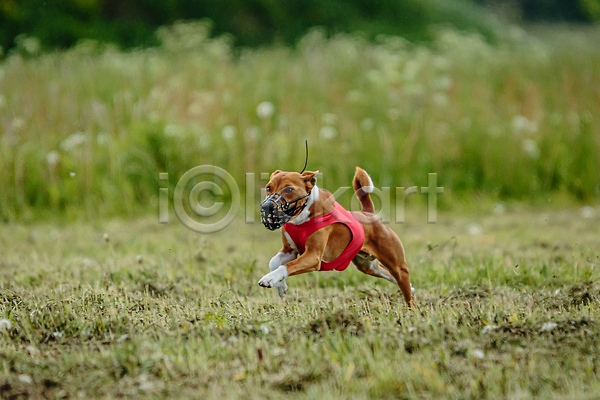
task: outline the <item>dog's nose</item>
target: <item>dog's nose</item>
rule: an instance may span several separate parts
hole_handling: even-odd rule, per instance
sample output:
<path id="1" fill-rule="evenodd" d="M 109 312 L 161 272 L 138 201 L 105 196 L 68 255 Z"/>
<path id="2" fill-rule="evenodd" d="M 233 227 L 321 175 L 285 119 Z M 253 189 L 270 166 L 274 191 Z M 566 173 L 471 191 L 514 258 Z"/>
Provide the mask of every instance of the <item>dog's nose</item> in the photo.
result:
<path id="1" fill-rule="evenodd" d="M 273 213 L 275 206 L 273 203 L 273 202 L 268 201 L 270 202 L 266 202 L 261 205 L 261 213 L 268 215 Z"/>

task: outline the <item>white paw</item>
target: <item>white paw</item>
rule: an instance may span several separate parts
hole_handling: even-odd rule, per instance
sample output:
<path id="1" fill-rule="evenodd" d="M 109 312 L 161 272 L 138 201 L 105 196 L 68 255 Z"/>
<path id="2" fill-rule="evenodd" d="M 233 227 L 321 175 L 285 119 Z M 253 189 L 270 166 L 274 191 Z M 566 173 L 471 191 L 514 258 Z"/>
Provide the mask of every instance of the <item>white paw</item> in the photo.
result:
<path id="1" fill-rule="evenodd" d="M 272 271 L 261 278 L 258 283 L 261 286 L 268 288 L 272 287 L 276 284 L 281 282 L 288 277 L 286 265 L 283 265 L 278 268 Z"/>
<path id="2" fill-rule="evenodd" d="M 276 283 L 273 286 L 281 298 L 284 298 L 287 292 L 288 288 L 287 284 L 286 283 L 284 279 L 283 281 Z"/>

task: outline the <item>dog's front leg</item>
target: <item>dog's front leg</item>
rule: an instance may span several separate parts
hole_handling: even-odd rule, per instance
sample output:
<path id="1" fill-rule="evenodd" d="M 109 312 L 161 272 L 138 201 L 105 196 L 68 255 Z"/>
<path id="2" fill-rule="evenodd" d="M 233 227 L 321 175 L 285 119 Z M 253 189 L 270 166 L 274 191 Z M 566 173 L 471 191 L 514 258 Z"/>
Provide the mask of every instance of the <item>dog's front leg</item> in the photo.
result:
<path id="1" fill-rule="evenodd" d="M 277 285 L 285 284 L 285 279 L 292 275 L 295 275 L 307 272 L 316 271 L 320 270 L 320 258 L 313 253 L 307 251 L 299 257 L 287 263 L 287 264 L 278 266 L 260 280 L 258 285 L 265 287 L 277 287 Z"/>
<path id="2" fill-rule="evenodd" d="M 314 233 L 309 238 L 306 243 L 306 251 L 299 257 L 290 261 L 284 265 L 279 266 L 266 275 L 259 281 L 259 285 L 265 287 L 272 287 L 279 283 L 283 282 L 287 277 L 313 271 L 319 271 L 322 258 L 329 231 L 325 228 Z"/>
<path id="3" fill-rule="evenodd" d="M 269 268 L 271 272 L 275 270 L 296 258 L 295 252 L 288 253 L 283 251 L 279 251 L 269 262 Z M 279 296 L 283 298 L 287 292 L 288 288 L 284 278 L 282 281 L 276 282 L 273 285 Z"/>

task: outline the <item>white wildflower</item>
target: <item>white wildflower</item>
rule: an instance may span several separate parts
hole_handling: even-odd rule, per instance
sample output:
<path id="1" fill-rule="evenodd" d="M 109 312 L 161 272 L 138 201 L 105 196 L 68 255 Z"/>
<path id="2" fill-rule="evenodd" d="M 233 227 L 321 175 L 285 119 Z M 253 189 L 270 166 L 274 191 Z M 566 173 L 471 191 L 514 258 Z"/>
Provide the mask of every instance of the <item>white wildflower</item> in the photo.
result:
<path id="1" fill-rule="evenodd" d="M 25 121 L 23 118 L 19 117 L 16 117 L 12 120 L 11 125 L 13 130 L 18 131 L 22 130 L 25 126 Z"/>
<path id="2" fill-rule="evenodd" d="M 289 120 L 283 115 L 279 117 L 278 124 L 278 129 L 283 130 L 287 129 L 289 126 Z"/>
<path id="3" fill-rule="evenodd" d="M 506 208 L 504 204 L 499 202 L 500 203 L 496 203 L 494 207 L 494 213 L 498 215 L 504 214 L 506 212 Z"/>
<path id="4" fill-rule="evenodd" d="M 327 113 L 322 116 L 322 123 L 326 125 L 333 125 L 337 123 L 338 121 L 338 116 L 335 114 L 331 113 Z"/>
<path id="5" fill-rule="evenodd" d="M 231 343 L 236 343 L 240 340 L 237 337 L 232 335 L 232 337 L 231 335 L 228 339 L 228 341 Z"/>
<path id="6" fill-rule="evenodd" d="M 210 137 L 209 135 L 205 133 L 201 133 L 198 138 L 198 141 L 200 149 L 206 150 L 207 149 L 210 147 Z"/>
<path id="7" fill-rule="evenodd" d="M 235 137 L 237 133 L 237 129 L 235 126 L 231 125 L 227 125 L 222 129 L 221 134 L 224 139 L 229 142 L 233 140 Z"/>
<path id="8" fill-rule="evenodd" d="M 188 107 L 187 109 L 188 113 L 193 114 L 191 115 L 197 116 L 201 115 L 203 110 L 203 105 L 199 102 L 192 102 Z"/>
<path id="9" fill-rule="evenodd" d="M 77 132 L 70 135 L 64 140 L 60 144 L 61 149 L 67 152 L 71 152 L 81 147 L 87 143 L 87 132 Z"/>
<path id="10" fill-rule="evenodd" d="M 18 380 L 26 384 L 30 384 L 34 382 L 33 381 L 31 377 L 25 374 L 20 374 Z"/>
<path id="11" fill-rule="evenodd" d="M 15 42 L 17 43 L 17 47 L 26 53 L 26 54 L 33 55 L 37 54 L 40 50 L 41 46 L 40 40 L 37 38 L 32 36 L 28 36 L 21 34 L 16 37 Z"/>
<path id="12" fill-rule="evenodd" d="M 268 326 L 264 325 L 266 324 L 261 324 L 260 328 L 265 335 L 268 335 L 269 334 L 269 330 Z"/>
<path id="13" fill-rule="evenodd" d="M 373 119 L 369 118 L 365 118 L 360 122 L 360 126 L 362 130 L 367 131 L 367 132 L 373 130 L 374 126 L 375 128 L 375 123 Z"/>
<path id="14" fill-rule="evenodd" d="M 520 115 L 515 115 L 517 116 L 514 116 L 511 122 L 513 130 L 513 131 L 517 132 L 521 132 L 527 130 L 529 124 L 529 120 L 525 117 Z"/>
<path id="15" fill-rule="evenodd" d="M 554 329 L 558 326 L 557 323 L 553 322 L 545 322 L 541 327 L 540 331 L 550 331 Z"/>
<path id="16" fill-rule="evenodd" d="M 286 350 L 284 348 L 276 347 L 277 348 L 273 349 L 273 354 L 274 356 L 278 356 L 281 355 L 286 354 Z"/>
<path id="17" fill-rule="evenodd" d="M 273 103 L 268 101 L 264 101 L 257 105 L 257 107 L 256 112 L 259 118 L 264 119 L 268 119 L 272 117 L 275 111 L 275 107 Z"/>
<path id="18" fill-rule="evenodd" d="M 31 355 L 35 354 L 38 351 L 34 346 L 30 345 L 26 347 L 26 351 Z"/>
<path id="19" fill-rule="evenodd" d="M 183 135 L 184 133 L 184 129 L 180 126 L 176 124 L 169 124 L 167 125 L 166 125 L 163 131 L 164 135 L 168 137 L 179 137 Z"/>
<path id="20" fill-rule="evenodd" d="M 496 329 L 498 327 L 495 325 L 486 325 L 482 330 L 482 334 L 487 334 L 492 331 Z"/>
<path id="21" fill-rule="evenodd" d="M 96 140 L 98 145 L 103 146 L 107 145 L 109 141 L 109 135 L 106 133 L 99 133 L 97 136 Z"/>
<path id="22" fill-rule="evenodd" d="M 474 349 L 472 353 L 473 357 L 479 359 L 484 359 L 485 357 L 485 355 L 483 351 L 479 349 Z"/>
<path id="23" fill-rule="evenodd" d="M 95 261 L 89 258 L 84 258 L 82 261 L 83 266 L 87 267 L 91 267 L 95 266 Z"/>
<path id="24" fill-rule="evenodd" d="M 136 258 L 137 263 L 140 264 L 143 262 L 143 256 L 141 255 L 137 255 Z"/>
<path id="25" fill-rule="evenodd" d="M 46 160 L 49 166 L 53 167 L 57 165 L 60 159 L 60 154 L 56 151 L 52 150 L 54 151 L 50 151 L 46 156 Z"/>
<path id="26" fill-rule="evenodd" d="M 336 137 L 337 136 L 337 132 L 336 128 L 332 126 L 328 125 L 324 126 L 320 129 L 319 134 L 320 138 L 324 140 L 330 140 Z"/>
<path id="27" fill-rule="evenodd" d="M 589 206 L 582 206 L 579 211 L 582 218 L 587 219 L 593 218 L 595 214 L 595 210 L 593 207 Z"/>
<path id="28" fill-rule="evenodd" d="M 525 139 L 522 143 L 522 148 L 523 150 L 530 158 L 535 159 L 539 158 L 540 154 L 540 150 L 536 142 L 532 139 Z"/>
<path id="29" fill-rule="evenodd" d="M 434 87 L 439 90 L 445 91 L 449 89 L 452 85 L 452 83 L 453 83 L 451 78 L 445 75 L 437 78 L 434 82 Z"/>
<path id="30" fill-rule="evenodd" d="M 521 115 L 517 115 L 513 117 L 511 122 L 514 133 L 527 133 L 531 134 L 537 132 L 538 128 L 538 124 L 535 122 L 530 120 L 526 117 Z"/>
<path id="31" fill-rule="evenodd" d="M 444 106 L 448 104 L 448 99 L 446 94 L 441 92 L 437 92 L 433 94 L 432 99 L 434 103 L 438 106 Z"/>
<path id="32" fill-rule="evenodd" d="M 144 391 L 151 391 L 155 386 L 155 384 L 149 380 L 149 376 L 146 374 L 141 374 L 139 377 L 139 385 L 138 383 L 139 390 Z"/>
<path id="33" fill-rule="evenodd" d="M 58 332 L 53 332 L 52 335 L 54 338 L 61 338 L 65 335 L 63 334 L 65 333 L 61 332 L 56 331 Z"/>
<path id="34" fill-rule="evenodd" d="M 8 331 L 12 329 L 12 322 L 7 319 L 1 319 L 0 322 L 0 332 L 4 331 Z"/>
<path id="35" fill-rule="evenodd" d="M 480 224 L 475 223 L 471 223 L 473 224 L 469 224 L 467 228 L 468 233 L 473 236 L 479 236 L 483 234 L 483 229 Z"/>
<path id="36" fill-rule="evenodd" d="M 390 108 L 387 112 L 387 117 L 391 120 L 393 121 L 398 119 L 399 118 L 401 113 L 399 109 L 395 108 Z"/>
<path id="37" fill-rule="evenodd" d="M 104 233 L 103 236 L 103 238 L 105 242 L 109 242 L 110 238 L 109 240 L 109 236 L 108 233 Z"/>
<path id="38" fill-rule="evenodd" d="M 69 173 L 70 177 L 75 177 L 76 175 L 76 173 L 72 171 Z"/>

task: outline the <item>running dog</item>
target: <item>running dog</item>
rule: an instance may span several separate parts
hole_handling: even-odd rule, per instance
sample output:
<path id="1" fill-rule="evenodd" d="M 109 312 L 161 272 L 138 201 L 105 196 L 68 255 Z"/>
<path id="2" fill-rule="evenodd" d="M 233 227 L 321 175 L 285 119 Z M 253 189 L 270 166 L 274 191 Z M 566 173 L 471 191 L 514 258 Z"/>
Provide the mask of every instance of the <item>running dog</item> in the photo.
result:
<path id="1" fill-rule="evenodd" d="M 306 171 L 302 173 L 277 171 L 273 172 L 266 187 L 267 198 L 261 204 L 261 222 L 270 230 L 282 229 L 283 248 L 268 262 L 271 272 L 260 278 L 259 285 L 268 288 L 273 287 L 282 298 L 287 291 L 286 277 L 316 271 L 346 270 L 351 261 L 363 273 L 388 280 L 397 284 L 409 306 L 413 306 L 415 303 L 403 246 L 399 238 L 389 227 L 385 226 L 374 212 L 374 206 L 370 196 L 374 189 L 373 181 L 364 170 L 357 167 L 353 181 L 353 185 L 363 210 L 356 212 L 349 212 L 336 202 L 332 194 L 316 185 L 316 172 Z"/>

